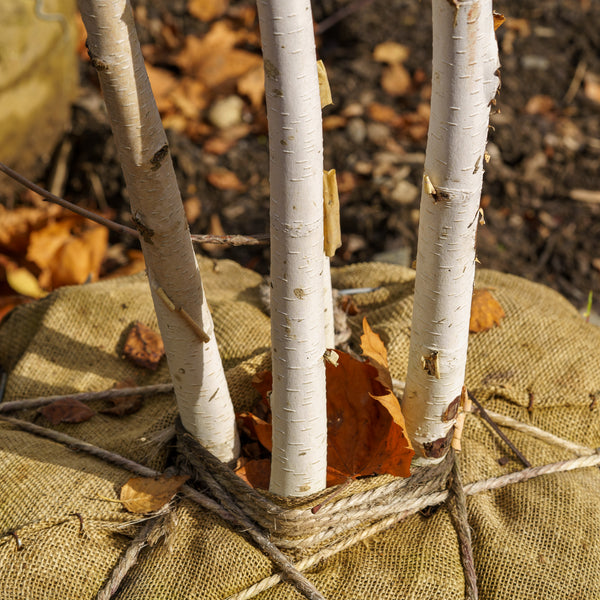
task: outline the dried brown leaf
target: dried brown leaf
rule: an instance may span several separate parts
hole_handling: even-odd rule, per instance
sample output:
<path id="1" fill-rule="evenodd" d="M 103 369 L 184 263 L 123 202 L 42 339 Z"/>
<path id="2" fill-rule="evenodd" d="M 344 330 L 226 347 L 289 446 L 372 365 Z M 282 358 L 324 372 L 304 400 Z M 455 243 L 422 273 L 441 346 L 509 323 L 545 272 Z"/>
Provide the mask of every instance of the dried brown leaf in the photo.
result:
<path id="1" fill-rule="evenodd" d="M 156 67 L 147 62 L 145 64 L 152 89 L 159 111 L 163 114 L 172 108 L 173 103 L 169 96 L 174 89 L 178 86 L 178 80 L 170 71 Z"/>
<path id="2" fill-rule="evenodd" d="M 94 281 L 98 279 L 102 262 L 108 246 L 108 230 L 103 226 L 90 223 L 80 216 L 65 218 L 49 224 L 41 229 L 31 233 L 26 258 L 37 265 L 41 271 L 39 279 L 40 284 L 43 288 L 52 289 L 65 285 L 80 284 L 90 280 Z"/>
<path id="3" fill-rule="evenodd" d="M 137 366 L 153 371 L 157 370 L 159 363 L 165 352 L 164 345 L 161 336 L 143 323 L 136 321 L 131 328 L 127 336 L 124 348 L 124 355 Z"/>
<path id="4" fill-rule="evenodd" d="M 469 330 L 472 334 L 488 330 L 492 328 L 496 325 L 500 325 L 501 320 L 505 315 L 504 311 L 496 299 L 485 289 L 476 289 L 473 293 Z"/>
<path id="5" fill-rule="evenodd" d="M 323 118 L 323 127 L 324 131 L 330 131 L 341 128 L 346 126 L 347 122 L 346 118 L 340 115 L 329 115 Z"/>
<path id="6" fill-rule="evenodd" d="M 228 0 L 190 0 L 188 3 L 188 10 L 191 15 L 200 21 L 207 22 L 218 18 L 226 12 L 229 4 Z"/>
<path id="7" fill-rule="evenodd" d="M 493 11 L 493 16 L 494 30 L 497 30 L 506 20 L 505 16 L 503 14 Z"/>
<path id="8" fill-rule="evenodd" d="M 189 478 L 188 476 L 178 475 L 168 478 L 163 475 L 151 478 L 136 477 L 130 478 L 122 488 L 120 494 L 120 500 L 126 510 L 132 513 L 147 513 L 155 511 L 161 508 L 170 501 L 183 485 Z"/>
<path id="9" fill-rule="evenodd" d="M 244 461 L 235 469 L 235 473 L 243 480 L 254 488 L 269 490 L 270 477 L 271 459 L 269 458 L 263 458 Z"/>
<path id="10" fill-rule="evenodd" d="M 200 81 L 211 89 L 231 79 L 237 79 L 251 70 L 259 67 L 262 63 L 262 58 L 257 54 L 235 48 L 236 44 L 246 41 L 248 37 L 248 32 L 241 30 L 236 31 L 226 21 L 216 21 L 208 33 L 200 39 L 194 36 L 187 36 L 183 50 L 176 56 L 176 63 L 185 73 Z"/>
<path id="11" fill-rule="evenodd" d="M 390 106 L 384 105 L 377 102 L 372 102 L 368 107 L 368 114 L 371 119 L 378 122 L 393 126 L 400 126 L 403 122 L 402 117 Z"/>
<path id="12" fill-rule="evenodd" d="M 41 207 L 20 207 L 10 210 L 0 204 L 0 248 L 8 252 L 15 254 L 21 254 L 25 252 L 28 245 L 31 232 L 46 226 L 49 222 L 64 213 L 64 209 L 56 205 L 45 205 Z"/>
<path id="13" fill-rule="evenodd" d="M 543 115 L 552 112 L 555 107 L 555 101 L 549 96 L 540 94 L 530 97 L 525 106 L 524 111 L 526 114 L 533 115 Z"/>
<path id="14" fill-rule="evenodd" d="M 96 413 L 87 405 L 76 399 L 70 398 L 57 400 L 50 404 L 39 408 L 38 412 L 44 416 L 51 424 L 56 425 L 60 423 L 68 423 L 75 424 L 84 422 L 93 417 Z"/>

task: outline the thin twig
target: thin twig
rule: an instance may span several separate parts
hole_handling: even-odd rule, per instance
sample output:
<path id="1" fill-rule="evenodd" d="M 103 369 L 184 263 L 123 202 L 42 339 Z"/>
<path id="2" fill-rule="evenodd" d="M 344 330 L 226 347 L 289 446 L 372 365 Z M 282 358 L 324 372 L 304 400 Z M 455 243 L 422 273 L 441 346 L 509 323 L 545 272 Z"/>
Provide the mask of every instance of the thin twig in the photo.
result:
<path id="1" fill-rule="evenodd" d="M 85 452 L 100 459 L 125 469 L 142 477 L 155 477 L 161 475 L 160 472 L 140 464 L 120 455 L 83 441 L 58 431 L 43 427 L 27 421 L 0 415 L 0 420 L 11 424 L 24 431 L 47 438 L 67 446 L 72 449 Z M 183 485 L 180 492 L 191 499 L 204 508 L 215 513 L 225 520 L 231 523 L 236 523 L 232 516 L 215 501 L 187 485 Z"/>
<path id="2" fill-rule="evenodd" d="M 191 237 L 193 242 L 197 244 L 209 243 L 221 245 L 238 246 L 266 245 L 270 237 L 269 234 L 240 235 L 236 234 L 224 235 L 202 234 L 192 234 Z"/>
<path id="3" fill-rule="evenodd" d="M 127 388 L 113 388 L 106 390 L 95 392 L 74 393 L 18 400 L 0 403 L 0 413 L 4 413 L 13 411 L 36 408 L 50 404 L 58 400 L 75 399 L 84 402 L 134 396 L 145 396 L 157 394 L 165 394 L 173 392 L 173 385 L 169 383 Z"/>
<path id="4" fill-rule="evenodd" d="M 574 99 L 584 79 L 587 68 L 586 60 L 581 60 L 578 64 L 571 82 L 568 89 L 563 98 L 563 102 L 566 104 L 570 104 Z"/>
<path id="5" fill-rule="evenodd" d="M 127 234 L 139 239 L 140 235 L 137 230 L 118 223 L 79 206 L 55 195 L 34 183 L 0 161 L 0 170 L 10 177 L 24 186 L 40 195 L 44 200 L 58 205 L 70 211 L 99 224 L 120 234 Z M 193 243 L 209 243 L 233 246 L 252 245 L 261 245 L 266 244 L 269 238 L 269 234 L 259 234 L 251 236 L 233 234 L 229 235 L 195 234 L 191 236 Z"/>
<path id="6" fill-rule="evenodd" d="M 40 195 L 46 200 L 53 203 L 93 221 L 121 234 L 126 234 L 138 237 L 138 232 L 134 229 L 117 223 L 113 221 L 52 194 L 43 188 L 34 183 L 9 167 L 0 161 L 0 170 L 19 183 Z"/>
<path id="7" fill-rule="evenodd" d="M 282 572 L 282 579 L 294 586 L 299 592 L 309 600 L 326 600 L 323 596 L 308 579 L 301 574 L 286 555 L 282 552 L 244 512 L 230 494 L 228 488 L 214 476 L 209 466 L 216 458 L 200 445 L 197 440 L 183 429 L 179 418 L 176 423 L 178 437 L 179 463 L 184 473 L 190 473 L 208 487 L 211 493 L 219 502 L 236 520 L 239 526 L 247 533 Z M 209 462 L 204 462 L 204 458 L 208 458 Z"/>
<path id="8" fill-rule="evenodd" d="M 0 403 L 2 402 L 5 393 L 8 376 L 7 372 L 6 372 L 2 366 L 0 366 Z"/>
<path id="9" fill-rule="evenodd" d="M 523 464 L 527 468 L 531 467 L 531 464 L 502 431 L 494 421 L 487 413 L 482 405 L 469 390 L 468 393 L 469 397 L 478 410 L 481 416 L 490 426 L 494 431 L 506 444 Z"/>
<path id="10" fill-rule="evenodd" d="M 366 7 L 371 4 L 374 0 L 356 0 L 343 7 L 329 16 L 319 23 L 317 25 L 315 29 L 315 34 L 320 35 L 332 27 L 345 18 L 357 11 Z"/>

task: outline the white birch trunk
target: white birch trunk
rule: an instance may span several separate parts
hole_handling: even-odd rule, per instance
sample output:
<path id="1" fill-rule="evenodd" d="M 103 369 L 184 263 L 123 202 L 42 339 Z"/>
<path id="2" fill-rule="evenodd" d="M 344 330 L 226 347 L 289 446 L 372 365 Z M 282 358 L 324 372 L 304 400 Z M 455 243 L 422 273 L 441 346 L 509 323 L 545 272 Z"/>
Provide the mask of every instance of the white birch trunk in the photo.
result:
<path id="1" fill-rule="evenodd" d="M 79 5 L 88 34 L 88 45 L 92 62 L 98 73 L 130 198 L 132 215 L 142 239 L 141 244 L 147 267 L 154 304 L 183 425 L 205 447 L 222 461 L 229 462 L 239 456 L 239 442 L 236 430 L 233 409 L 195 256 L 165 135 L 143 62 L 130 5 L 127 0 L 80 0 Z M 176 309 L 183 308 L 208 336 L 209 341 L 204 344 L 180 313 L 168 309 L 168 299 Z"/>
<path id="2" fill-rule="evenodd" d="M 324 292 L 322 122 L 312 18 L 309 0 L 259 0 L 258 5 L 265 69 L 266 98 L 269 129 L 271 202 L 271 300 L 273 389 L 271 399 L 273 419 L 273 447 L 270 491 L 285 496 L 308 495 L 324 489 L 326 481 L 326 408 L 324 354 L 325 349 L 323 296 Z"/>
<path id="3" fill-rule="evenodd" d="M 414 307 L 406 387 L 402 405 L 408 433 L 416 452 L 415 464 L 433 464 L 441 460 L 449 448 L 463 384 L 467 353 L 469 320 L 475 268 L 475 241 L 491 101 L 495 96 L 498 84 L 497 70 L 499 66 L 493 23 L 491 0 L 472 0 L 457 2 L 450 0 L 433 0 L 433 54 L 432 101 L 421 204 Z"/>

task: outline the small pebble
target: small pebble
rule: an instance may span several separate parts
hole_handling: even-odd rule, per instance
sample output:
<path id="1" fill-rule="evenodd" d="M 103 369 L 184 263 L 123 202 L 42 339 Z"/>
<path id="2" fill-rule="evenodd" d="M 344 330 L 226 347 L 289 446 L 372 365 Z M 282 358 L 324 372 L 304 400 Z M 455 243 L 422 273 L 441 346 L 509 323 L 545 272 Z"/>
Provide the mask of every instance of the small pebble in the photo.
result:
<path id="1" fill-rule="evenodd" d="M 220 129 L 224 129 L 242 123 L 242 111 L 244 104 L 243 100 L 239 96 L 233 95 L 218 101 L 213 104 L 208 113 L 208 119 L 211 124 Z"/>
<path id="2" fill-rule="evenodd" d="M 358 118 L 351 118 L 348 122 L 346 129 L 348 135 L 352 142 L 358 145 L 363 143 L 366 137 L 367 133 L 367 129 L 365 123 L 362 119 Z"/>
<path id="3" fill-rule="evenodd" d="M 400 180 L 391 191 L 387 199 L 397 204 L 404 205 L 411 205 L 419 196 L 420 191 L 418 187 L 406 180 Z"/>
<path id="4" fill-rule="evenodd" d="M 367 136 L 370 141 L 380 146 L 384 146 L 391 136 L 390 128 L 386 125 L 381 123 L 369 123 L 367 127 Z"/>

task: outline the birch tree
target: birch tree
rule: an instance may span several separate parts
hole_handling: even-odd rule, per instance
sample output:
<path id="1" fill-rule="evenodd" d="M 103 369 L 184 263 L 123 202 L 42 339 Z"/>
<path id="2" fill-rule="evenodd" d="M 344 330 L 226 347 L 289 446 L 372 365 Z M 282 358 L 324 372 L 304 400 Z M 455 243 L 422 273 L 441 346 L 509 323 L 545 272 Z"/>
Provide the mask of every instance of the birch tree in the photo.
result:
<path id="1" fill-rule="evenodd" d="M 499 83 L 497 73 L 499 67 L 491 0 L 433 0 L 433 55 L 431 111 L 421 201 L 414 306 L 406 386 L 402 404 L 408 433 L 416 452 L 416 464 L 432 464 L 441 460 L 448 450 L 453 434 L 453 426 L 463 387 L 467 352 L 469 319 L 475 268 L 475 245 L 490 108 Z"/>
<path id="2" fill-rule="evenodd" d="M 258 0 L 258 6 L 264 61 L 267 111 L 269 125 L 271 242 L 271 321 L 273 386 L 271 401 L 273 420 L 273 446 L 270 491 L 285 496 L 304 496 L 325 488 L 327 445 L 324 353 L 325 349 L 324 321 L 323 180 L 322 123 L 312 18 L 309 0 Z"/>
<path id="3" fill-rule="evenodd" d="M 205 447 L 222 461 L 231 461 L 239 455 L 239 442 L 235 426 L 234 414 L 214 333 L 214 329 L 196 261 L 167 142 L 149 82 L 136 33 L 131 7 L 128 0 L 80 0 L 79 5 L 88 34 L 88 47 L 92 63 L 98 73 L 129 194 L 133 220 L 139 232 L 154 304 L 183 425 Z"/>

